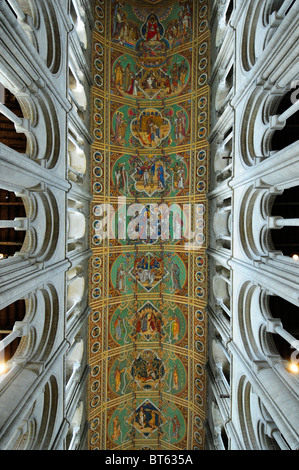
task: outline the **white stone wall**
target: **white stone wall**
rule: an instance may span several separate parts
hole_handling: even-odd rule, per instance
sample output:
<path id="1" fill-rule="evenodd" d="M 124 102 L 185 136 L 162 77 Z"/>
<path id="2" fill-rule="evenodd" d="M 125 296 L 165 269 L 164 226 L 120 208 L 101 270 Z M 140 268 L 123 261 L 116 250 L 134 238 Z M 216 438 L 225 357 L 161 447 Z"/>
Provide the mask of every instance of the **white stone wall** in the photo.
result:
<path id="1" fill-rule="evenodd" d="M 28 141 L 26 154 L 20 154 L 0 142 L 0 188 L 15 192 L 26 201 L 27 229 L 26 243 L 21 251 L 14 256 L 0 261 L 0 310 L 19 299 L 26 298 L 26 316 L 21 325 L 15 325 L 23 339 L 15 356 L 9 361 L 7 372 L 0 376 L 0 449 L 46 450 L 86 448 L 87 426 L 86 400 L 88 317 L 88 288 L 89 243 L 88 222 L 85 218 L 89 212 L 90 184 L 88 161 L 92 138 L 89 131 L 89 109 L 86 105 L 92 84 L 91 69 L 91 31 L 93 20 L 90 2 L 82 0 L 0 0 L 0 81 L 21 103 L 24 119 L 15 125 L 17 132 L 25 132 Z M 75 80 L 71 80 L 70 67 Z"/>
<path id="2" fill-rule="evenodd" d="M 282 334 L 292 343 L 292 338 L 283 328 L 284 318 L 273 319 L 268 303 L 269 296 L 278 296 L 295 305 L 299 306 L 298 287 L 298 262 L 274 250 L 269 231 L 278 223 L 271 216 L 271 203 L 277 194 L 299 183 L 299 145 L 296 141 L 279 151 L 272 151 L 271 142 L 274 132 L 285 127 L 287 118 L 298 110 L 298 105 L 290 100 L 289 110 L 282 116 L 277 115 L 278 103 L 291 89 L 299 75 L 298 52 L 298 39 L 299 1 L 236 0 L 228 22 L 230 1 L 211 1 L 212 58 L 211 69 L 211 87 L 212 101 L 210 137 L 211 159 L 209 196 L 211 229 L 209 253 L 210 261 L 210 276 L 209 323 L 210 358 L 207 366 L 211 380 L 208 395 L 207 448 L 214 449 L 248 450 L 299 449 L 299 409 L 298 394 L 299 376 L 290 372 L 288 362 L 282 358 L 273 341 L 273 335 Z"/>

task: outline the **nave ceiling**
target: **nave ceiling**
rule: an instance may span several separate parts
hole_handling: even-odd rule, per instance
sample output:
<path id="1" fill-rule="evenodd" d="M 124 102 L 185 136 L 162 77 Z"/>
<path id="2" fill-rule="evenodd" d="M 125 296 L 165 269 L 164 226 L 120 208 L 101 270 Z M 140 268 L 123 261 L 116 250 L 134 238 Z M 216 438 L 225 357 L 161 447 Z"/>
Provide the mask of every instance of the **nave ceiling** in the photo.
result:
<path id="1" fill-rule="evenodd" d="M 89 359 L 91 371 L 89 385 L 90 421 L 90 449 L 150 449 L 157 450 L 180 449 L 204 449 L 204 434 L 206 375 L 205 371 L 207 332 L 205 309 L 207 298 L 207 218 L 208 151 L 209 93 L 207 82 L 209 70 L 209 41 L 207 1 L 121 1 L 94 0 L 95 24 L 93 39 L 93 54 L 92 127 L 94 142 L 91 156 L 93 197 L 91 213 L 91 234 L 92 256 L 90 270 L 90 303 L 92 310 L 90 318 Z M 167 205 L 188 206 L 194 222 L 192 226 L 197 238 L 197 246 L 189 248 L 187 237 L 163 238 L 163 224 L 157 219 L 157 238 L 152 239 L 150 231 L 138 232 L 138 238 L 130 237 L 130 229 L 123 237 L 119 236 L 121 221 L 125 219 L 125 228 L 132 219 L 134 204 L 142 204 L 149 218 L 154 206 Z M 102 221 L 108 206 L 114 215 L 118 232 L 115 238 L 104 236 Z M 182 218 L 172 217 L 169 234 L 175 234 L 176 224 L 182 225 Z"/>

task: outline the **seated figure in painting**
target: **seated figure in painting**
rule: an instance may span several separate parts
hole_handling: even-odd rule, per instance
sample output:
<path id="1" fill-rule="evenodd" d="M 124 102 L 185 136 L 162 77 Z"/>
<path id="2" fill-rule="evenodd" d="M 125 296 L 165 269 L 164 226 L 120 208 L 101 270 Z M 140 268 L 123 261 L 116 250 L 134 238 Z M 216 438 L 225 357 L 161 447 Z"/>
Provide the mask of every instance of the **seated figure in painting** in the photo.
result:
<path id="1" fill-rule="evenodd" d="M 159 29 L 158 22 L 155 16 L 153 14 L 149 19 L 147 23 L 146 32 L 147 30 L 146 37 L 146 41 L 159 41 L 160 39 L 160 34 Z"/>

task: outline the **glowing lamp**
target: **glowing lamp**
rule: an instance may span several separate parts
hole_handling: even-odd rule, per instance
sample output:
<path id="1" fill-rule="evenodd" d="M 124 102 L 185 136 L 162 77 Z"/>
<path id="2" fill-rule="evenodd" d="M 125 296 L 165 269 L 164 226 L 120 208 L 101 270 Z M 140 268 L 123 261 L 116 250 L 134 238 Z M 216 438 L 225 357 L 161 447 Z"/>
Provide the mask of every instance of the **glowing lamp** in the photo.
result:
<path id="1" fill-rule="evenodd" d="M 298 374 L 299 372 L 299 366 L 297 364 L 293 363 L 291 363 L 289 367 L 290 371 L 295 374 Z"/>

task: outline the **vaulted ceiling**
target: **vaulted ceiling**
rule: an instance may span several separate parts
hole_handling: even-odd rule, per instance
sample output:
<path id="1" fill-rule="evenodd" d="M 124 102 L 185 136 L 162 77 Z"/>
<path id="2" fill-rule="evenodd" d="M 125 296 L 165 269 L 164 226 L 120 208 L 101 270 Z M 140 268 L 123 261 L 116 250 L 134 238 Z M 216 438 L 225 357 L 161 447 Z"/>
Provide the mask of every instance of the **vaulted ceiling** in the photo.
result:
<path id="1" fill-rule="evenodd" d="M 91 369 L 89 388 L 90 418 L 90 449 L 158 450 L 179 449 L 203 449 L 205 410 L 207 325 L 205 315 L 207 296 L 207 213 L 208 157 L 209 91 L 208 87 L 209 53 L 208 9 L 206 0 L 157 1 L 117 1 L 95 0 L 95 27 L 93 37 L 93 65 L 94 85 L 92 93 L 94 143 L 91 156 L 93 199 L 91 215 L 91 241 L 93 253 L 90 272 L 90 303 L 92 310 L 90 320 L 89 361 Z M 163 216 L 154 219 L 155 209 L 172 206 L 179 210 L 171 213 L 169 238 Z M 177 235 L 190 213 L 192 222 L 190 228 L 195 234 L 196 243 L 190 246 L 188 233 L 184 231 L 182 237 Z M 156 221 L 156 235 L 143 223 L 147 219 Z"/>

